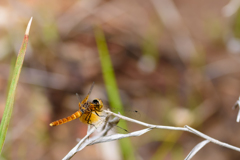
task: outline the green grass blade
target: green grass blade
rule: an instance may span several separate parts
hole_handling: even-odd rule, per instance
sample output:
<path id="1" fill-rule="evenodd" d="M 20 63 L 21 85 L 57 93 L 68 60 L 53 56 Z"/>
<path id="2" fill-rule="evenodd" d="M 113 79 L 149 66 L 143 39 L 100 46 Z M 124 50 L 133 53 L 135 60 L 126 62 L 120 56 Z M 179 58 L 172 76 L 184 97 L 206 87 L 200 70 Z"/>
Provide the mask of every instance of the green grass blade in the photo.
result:
<path id="1" fill-rule="evenodd" d="M 105 38 L 104 34 L 100 28 L 96 28 L 95 31 L 95 36 L 99 53 L 101 62 L 101 64 L 103 75 L 104 80 L 107 91 L 110 104 L 112 107 L 121 109 L 123 108 L 122 105 L 117 86 L 115 77 L 114 72 L 109 54 L 108 49 Z M 121 149 L 124 157 L 124 159 L 129 159 L 133 160 L 135 159 L 134 155 L 134 151 L 132 147 L 132 145 L 129 138 L 125 138 L 125 139 L 120 140 Z M 120 121 L 119 125 L 124 128 L 127 129 L 127 125 L 125 121 Z"/>
<path id="2" fill-rule="evenodd" d="M 0 152 L 1 154 L 2 150 L 7 132 L 13 108 L 15 94 L 18 81 L 21 70 L 27 47 L 28 40 L 30 27 L 31 25 L 32 18 L 31 18 L 28 24 L 23 41 L 20 49 L 18 55 L 13 73 L 11 82 L 9 90 L 5 108 L 4 111 L 0 127 Z"/>

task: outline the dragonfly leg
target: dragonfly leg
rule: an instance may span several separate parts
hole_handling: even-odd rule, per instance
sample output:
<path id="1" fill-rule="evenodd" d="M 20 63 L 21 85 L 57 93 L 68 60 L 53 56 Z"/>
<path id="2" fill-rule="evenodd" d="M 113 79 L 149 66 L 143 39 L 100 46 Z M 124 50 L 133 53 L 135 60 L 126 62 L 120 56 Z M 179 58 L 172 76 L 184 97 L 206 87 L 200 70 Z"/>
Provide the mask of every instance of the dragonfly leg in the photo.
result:
<path id="1" fill-rule="evenodd" d="M 90 125 L 96 128 L 97 130 L 97 127 L 93 124 L 92 124 L 90 119 L 92 114 L 92 113 L 91 111 L 85 119 L 89 125 Z"/>
<path id="2" fill-rule="evenodd" d="M 86 116 L 85 121 L 87 121 L 88 124 L 92 124 L 90 119 L 92 114 L 92 112 L 91 112 Z"/>
<path id="3" fill-rule="evenodd" d="M 103 115 L 99 115 L 96 110 L 94 111 L 97 116 L 102 117 L 106 117 Z"/>

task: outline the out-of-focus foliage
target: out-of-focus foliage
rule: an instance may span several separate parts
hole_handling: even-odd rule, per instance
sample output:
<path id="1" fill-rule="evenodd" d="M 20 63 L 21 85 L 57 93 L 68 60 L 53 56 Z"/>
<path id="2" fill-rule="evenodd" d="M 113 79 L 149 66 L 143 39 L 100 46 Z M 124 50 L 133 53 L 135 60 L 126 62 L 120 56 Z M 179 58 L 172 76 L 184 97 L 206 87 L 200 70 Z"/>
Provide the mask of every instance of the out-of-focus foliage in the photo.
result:
<path id="1" fill-rule="evenodd" d="M 233 33 L 236 38 L 240 38 L 240 11 L 239 9 L 236 13 L 234 20 L 233 27 Z"/>
<path id="2" fill-rule="evenodd" d="M 237 31 L 235 29 L 238 25 L 238 12 L 233 13 L 230 17 L 226 17 L 222 11 L 229 1 L 223 0 L 201 1 L 183 0 L 171 0 L 167 1 L 157 0 L 146 1 L 142 0 L 90 0 L 57 1 L 37 0 L 11 1 L 1 0 L 0 5 L 0 117 L 1 120 L 6 100 L 8 78 L 11 66 L 11 59 L 16 56 L 20 47 L 24 30 L 29 19 L 32 15 L 34 19 L 31 29 L 30 41 L 20 77 L 16 95 L 16 100 L 3 153 L 1 159 L 62 159 L 76 143 L 76 138 L 81 138 L 86 134 L 87 126 L 76 120 L 54 128 L 49 127 L 50 122 L 70 115 L 78 109 L 78 100 L 74 94 L 78 93 L 82 98 L 86 95 L 91 84 L 96 82 L 89 100 L 96 98 L 102 99 L 106 107 L 110 105 L 104 81 L 102 69 L 94 32 L 95 26 L 100 26 L 104 33 L 121 101 L 128 116 L 150 123 L 164 125 L 181 126 L 188 125 L 215 138 L 236 146 L 240 146 L 240 139 L 236 136 L 240 132 L 239 125 L 235 122 L 237 113 L 231 109 L 239 96 L 240 85 L 239 68 L 239 60 L 240 46 Z M 141 137 L 135 137 L 131 139 L 136 159 L 183 159 L 201 139 L 189 134 L 164 130 L 162 131 L 153 131 Z M 75 155 L 73 159 L 107 159 L 107 155 L 112 159 L 123 159 L 117 142 L 90 146 Z M 214 145 L 209 144 L 193 157 L 197 160 L 201 159 L 239 159 L 239 153 Z M 140 129 L 137 125 L 129 123 L 129 131 Z M 134 110 L 138 110 L 141 114 L 136 117 L 130 113 Z"/>

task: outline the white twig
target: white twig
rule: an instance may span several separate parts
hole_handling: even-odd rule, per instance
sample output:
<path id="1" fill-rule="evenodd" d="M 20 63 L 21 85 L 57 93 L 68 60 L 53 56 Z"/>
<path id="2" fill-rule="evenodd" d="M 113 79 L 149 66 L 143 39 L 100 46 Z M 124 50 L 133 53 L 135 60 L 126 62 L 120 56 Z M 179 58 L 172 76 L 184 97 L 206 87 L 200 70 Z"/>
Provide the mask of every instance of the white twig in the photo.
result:
<path id="1" fill-rule="evenodd" d="M 87 138 L 97 129 L 93 127 L 87 134 L 82 140 L 81 138 L 81 140 L 67 155 L 61 160 L 68 160 L 72 158 L 78 151 L 82 146 L 83 148 L 88 144 L 84 145 L 84 142 L 86 142 Z"/>
<path id="2" fill-rule="evenodd" d="M 209 141 L 224 147 L 232 149 L 237 151 L 240 152 L 240 148 L 233 146 L 223 142 L 219 141 L 204 134 L 186 125 L 183 129 L 183 127 L 178 127 L 164 126 L 148 124 L 134 119 L 129 118 L 119 114 L 114 113 L 110 111 L 104 111 L 107 113 L 115 116 L 128 121 L 142 125 L 146 126 L 152 129 L 156 128 L 161 129 L 178 130 L 185 131 L 189 131 L 187 132 L 193 133 L 207 140 L 209 140 Z"/>
<path id="3" fill-rule="evenodd" d="M 108 131 L 118 123 L 120 119 L 116 117 L 110 120 L 108 120 L 109 118 L 109 116 L 107 116 L 103 119 L 105 119 L 105 124 L 103 124 L 103 131 L 98 135 L 91 138 L 88 137 L 97 129 L 95 126 L 94 126 L 88 130 L 87 134 L 84 138 L 80 140 L 78 144 L 61 160 L 68 160 L 72 158 L 76 153 L 80 151 L 88 145 L 96 141 L 100 138 L 106 135 Z"/>
<path id="4" fill-rule="evenodd" d="M 189 160 L 202 148 L 208 143 L 211 142 L 209 140 L 205 140 L 201 142 L 195 146 L 184 160 Z"/>
<path id="5" fill-rule="evenodd" d="M 189 129 L 190 132 L 195 134 L 207 140 L 211 141 L 211 142 L 227 148 L 229 148 L 237 151 L 240 152 L 240 148 L 233 146 L 223 142 L 219 141 L 204 134 L 186 125 L 185 128 Z"/>
<path id="6" fill-rule="evenodd" d="M 63 158 L 63 160 L 67 160 L 72 158 L 77 152 L 81 150 L 88 145 L 92 145 L 94 144 L 112 141 L 128 137 L 139 136 L 148 132 L 153 129 L 165 129 L 172 130 L 187 131 L 203 138 L 207 140 L 200 143 L 193 148 L 193 149 L 185 159 L 185 160 L 189 160 L 203 147 L 208 143 L 211 142 L 227 148 L 235 150 L 239 152 L 240 152 L 240 148 L 233 146 L 223 142 L 219 141 L 204 134 L 186 125 L 187 126 L 181 127 L 176 127 L 168 126 L 156 125 L 145 123 L 131 118 L 118 114 L 112 112 L 108 110 L 104 110 L 103 112 L 107 115 L 105 119 L 105 122 L 103 130 L 99 135 L 89 138 L 90 135 L 94 132 L 96 128 L 94 127 L 90 130 L 84 138 Z M 126 120 L 135 123 L 148 127 L 148 128 L 141 130 L 125 134 L 115 134 L 107 136 L 106 136 L 109 130 L 117 124 L 120 119 Z M 115 118 L 110 120 L 109 119 L 110 116 L 115 116 Z"/>
<path id="7" fill-rule="evenodd" d="M 233 107 L 233 109 L 236 109 L 238 107 L 239 110 L 238 113 L 236 121 L 237 122 L 239 123 L 240 121 L 240 96 L 239 98 Z"/>
<path id="8" fill-rule="evenodd" d="M 116 134 L 108 136 L 102 137 L 96 141 L 93 141 L 95 142 L 88 144 L 91 145 L 99 143 L 107 142 L 120 139 L 129 137 L 140 136 L 144 134 L 153 129 L 154 128 L 148 128 L 138 131 L 133 132 L 126 134 Z"/>
<path id="9" fill-rule="evenodd" d="M 236 121 L 237 122 L 239 123 L 240 121 L 240 106 L 238 112 L 238 113 Z"/>
<path id="10" fill-rule="evenodd" d="M 105 113 L 118 117 L 124 120 L 139 124 L 147 127 L 152 128 L 164 129 L 175 130 L 188 131 L 186 128 L 180 127 L 164 126 L 160 125 L 156 125 L 150 124 L 136 120 L 119 114 L 117 114 L 108 110 L 104 110 Z"/>

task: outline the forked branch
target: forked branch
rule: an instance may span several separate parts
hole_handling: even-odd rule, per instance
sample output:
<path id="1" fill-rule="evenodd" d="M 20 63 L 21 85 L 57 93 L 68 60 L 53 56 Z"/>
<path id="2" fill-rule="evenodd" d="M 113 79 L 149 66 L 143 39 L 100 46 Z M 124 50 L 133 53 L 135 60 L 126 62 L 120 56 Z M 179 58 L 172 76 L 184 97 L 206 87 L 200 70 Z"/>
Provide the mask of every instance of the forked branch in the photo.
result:
<path id="1" fill-rule="evenodd" d="M 231 145 L 217 140 L 202 133 L 186 125 L 187 126 L 181 127 L 176 127 L 168 126 L 156 125 L 150 124 L 133 119 L 119 114 L 114 113 L 108 110 L 104 110 L 105 114 L 108 115 L 105 120 L 105 126 L 106 126 L 99 135 L 89 138 L 89 137 L 96 129 L 94 126 L 88 133 L 63 159 L 64 160 L 72 159 L 70 158 L 85 147 L 89 145 L 106 142 L 112 141 L 128 137 L 139 136 L 146 133 L 151 130 L 154 129 L 163 129 L 172 130 L 187 131 L 201 137 L 205 140 L 196 145 L 188 155 L 185 159 L 185 160 L 189 160 L 190 159 L 203 147 L 210 142 L 214 143 L 227 148 L 240 152 L 240 148 Z M 135 123 L 148 127 L 145 129 L 125 134 L 115 134 L 107 136 L 106 136 L 109 130 L 117 124 L 120 119 L 121 119 Z M 110 116 L 115 116 L 115 118 L 113 119 L 108 120 Z"/>

